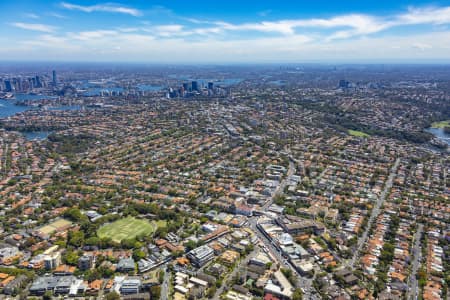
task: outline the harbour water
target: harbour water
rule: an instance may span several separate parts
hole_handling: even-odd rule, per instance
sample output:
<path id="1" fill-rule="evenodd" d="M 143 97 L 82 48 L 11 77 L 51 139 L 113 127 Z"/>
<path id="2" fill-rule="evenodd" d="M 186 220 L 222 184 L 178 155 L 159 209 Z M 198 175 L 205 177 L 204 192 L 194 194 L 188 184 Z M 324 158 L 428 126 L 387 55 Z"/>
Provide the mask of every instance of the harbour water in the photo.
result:
<path id="1" fill-rule="evenodd" d="M 123 88 L 117 87 L 109 87 L 107 88 L 90 88 L 85 92 L 82 94 L 85 96 L 99 96 L 103 93 L 107 94 L 112 93 L 121 93 L 125 91 Z"/>
<path id="2" fill-rule="evenodd" d="M 21 102 L 19 101 L 30 100 L 35 101 L 47 99 L 54 99 L 58 98 L 55 96 L 41 95 L 29 94 L 25 94 L 17 93 L 19 94 L 15 94 L 14 100 Z"/>
<path id="3" fill-rule="evenodd" d="M 30 110 L 36 110 L 40 108 L 28 106 L 15 105 L 16 101 L 25 100 L 38 100 L 47 99 L 50 97 L 39 95 L 34 95 L 18 94 L 14 99 L 10 99 L 6 100 L 4 99 L 0 100 L 0 118 L 6 118 L 25 111 Z M 29 140 L 42 140 L 47 138 L 52 132 L 50 131 L 31 131 L 21 133 Z M 79 106 L 59 106 L 55 107 L 49 107 L 48 110 L 76 110 L 82 108 Z"/>
<path id="4" fill-rule="evenodd" d="M 192 81 L 196 81 L 200 84 L 206 86 L 208 82 L 212 82 L 217 86 L 228 86 L 238 84 L 244 80 L 245 79 L 239 78 L 230 78 L 220 79 L 206 78 L 202 78 L 196 79 L 190 75 L 186 75 L 172 74 L 168 76 L 168 77 L 179 80 L 191 82 Z"/>
<path id="5" fill-rule="evenodd" d="M 428 128 L 426 130 L 436 136 L 437 138 L 446 143 L 450 146 L 450 135 L 445 133 L 443 129 L 444 128 Z"/>
<path id="6" fill-rule="evenodd" d="M 31 140 L 43 140 L 47 138 L 52 132 L 53 131 L 28 131 L 26 132 L 22 132 L 23 135 L 26 139 Z"/>
<path id="7" fill-rule="evenodd" d="M 160 91 L 164 88 L 162 86 L 152 85 L 139 85 L 137 86 L 139 90 L 144 91 Z"/>
<path id="8" fill-rule="evenodd" d="M 12 100 L 0 100 L 0 118 L 4 118 L 30 109 L 36 109 L 31 107 L 25 106 L 21 106 L 15 105 L 16 100 Z"/>

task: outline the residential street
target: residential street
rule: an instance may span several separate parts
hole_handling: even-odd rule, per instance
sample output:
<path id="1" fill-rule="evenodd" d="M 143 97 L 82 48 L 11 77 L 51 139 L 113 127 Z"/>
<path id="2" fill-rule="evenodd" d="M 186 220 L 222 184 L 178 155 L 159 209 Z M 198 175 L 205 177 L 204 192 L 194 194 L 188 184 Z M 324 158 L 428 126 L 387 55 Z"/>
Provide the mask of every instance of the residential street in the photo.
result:
<path id="1" fill-rule="evenodd" d="M 385 200 L 388 195 L 393 183 L 400 161 L 400 159 L 398 158 L 391 169 L 388 179 L 385 184 L 385 186 L 378 199 L 373 209 L 366 227 L 364 232 L 362 236 L 358 238 L 357 247 L 352 258 L 349 266 L 353 268 L 355 263 L 358 259 L 361 251 L 366 242 L 368 237 L 368 233 L 373 223 L 376 219 L 380 213 L 380 209 Z"/>
<path id="2" fill-rule="evenodd" d="M 229 289 L 231 287 L 230 282 L 236 275 L 241 268 L 242 266 L 246 266 L 251 258 L 255 256 L 259 250 L 260 250 L 258 246 L 255 246 L 253 251 L 250 253 L 244 258 L 240 260 L 233 270 L 223 281 L 223 282 L 222 286 L 218 289 L 217 290 L 213 298 L 214 299 L 219 299 L 219 296 L 223 293 L 225 288 Z"/>

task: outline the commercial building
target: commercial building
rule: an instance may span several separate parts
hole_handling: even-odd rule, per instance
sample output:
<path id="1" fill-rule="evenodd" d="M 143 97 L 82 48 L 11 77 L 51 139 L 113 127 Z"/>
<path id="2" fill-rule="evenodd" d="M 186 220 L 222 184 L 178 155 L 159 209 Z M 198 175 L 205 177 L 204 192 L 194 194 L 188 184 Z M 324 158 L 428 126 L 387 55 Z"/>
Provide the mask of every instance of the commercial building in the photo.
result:
<path id="1" fill-rule="evenodd" d="M 120 288 L 120 292 L 123 294 L 137 294 L 140 292 L 142 285 L 142 283 L 139 277 L 129 277 L 123 281 Z"/>
<path id="2" fill-rule="evenodd" d="M 294 216 L 285 216 L 277 219 L 276 222 L 288 233 L 294 236 L 302 234 L 309 232 L 313 232 L 318 235 L 321 234 L 326 230 L 324 225 L 312 220 L 299 218 Z"/>
<path id="3" fill-rule="evenodd" d="M 52 72 L 52 83 L 54 87 L 57 85 L 57 77 L 56 72 L 54 69 Z"/>
<path id="4" fill-rule="evenodd" d="M 196 81 L 192 81 L 192 91 L 199 91 L 199 89 L 198 82 Z"/>
<path id="5" fill-rule="evenodd" d="M 56 294 L 64 295 L 68 294 L 75 295 L 82 293 L 86 290 L 82 280 L 78 279 L 74 276 L 41 276 L 36 279 L 32 284 L 29 290 L 30 294 L 35 296 L 39 296 L 44 295 L 46 291 L 50 291 Z"/>
<path id="6" fill-rule="evenodd" d="M 54 253 L 47 255 L 44 260 L 44 265 L 47 270 L 50 270 L 55 268 L 59 266 L 61 262 L 61 253 L 59 252 L 54 252 Z"/>
<path id="7" fill-rule="evenodd" d="M 83 271 L 91 269 L 94 265 L 94 259 L 93 255 L 84 255 L 80 257 L 78 261 L 78 268 Z"/>
<path id="8" fill-rule="evenodd" d="M 291 299 L 292 297 L 293 291 L 293 287 L 286 277 L 283 274 L 279 269 L 278 271 L 274 273 L 274 281 L 269 280 L 267 284 L 264 288 L 265 293 L 269 293 L 278 297 L 281 299 Z"/>
<path id="9" fill-rule="evenodd" d="M 117 266 L 117 270 L 124 273 L 133 272 L 135 271 L 135 263 L 133 259 L 131 258 L 123 258 L 118 262 Z"/>
<path id="10" fill-rule="evenodd" d="M 187 255 L 188 259 L 190 260 L 192 264 L 198 267 L 201 267 L 214 258 L 214 250 L 210 247 L 208 245 L 204 245 L 190 251 Z"/>

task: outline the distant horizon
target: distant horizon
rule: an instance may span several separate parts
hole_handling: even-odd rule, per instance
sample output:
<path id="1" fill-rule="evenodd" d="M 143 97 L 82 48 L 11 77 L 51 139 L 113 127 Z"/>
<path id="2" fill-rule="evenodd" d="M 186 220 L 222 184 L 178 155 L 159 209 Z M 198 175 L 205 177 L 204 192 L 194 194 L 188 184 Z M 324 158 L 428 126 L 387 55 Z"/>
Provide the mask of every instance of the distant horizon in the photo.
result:
<path id="1" fill-rule="evenodd" d="M 270 62 L 259 61 L 237 62 L 221 62 L 217 61 L 205 62 L 165 62 L 143 61 L 103 61 L 75 60 L 71 61 L 47 60 L 0 60 L 0 65 L 13 64 L 35 65 L 44 64 L 69 64 L 80 65 L 87 64 L 110 65 L 137 65 L 160 66 L 190 66 L 194 67 L 213 66 L 288 66 L 292 67 L 313 66 L 386 66 L 450 66 L 450 60 L 429 60 L 415 61 L 413 62 L 408 60 L 402 61 L 401 60 L 372 62 L 367 61 L 319 61 L 277 62 L 276 61 Z"/>
<path id="2" fill-rule="evenodd" d="M 342 2 L 319 0 L 313 1 L 246 1 L 230 0 L 226 2 L 198 0 L 189 2 L 174 0 L 169 3 L 159 0 L 146 1 L 140 0 L 128 1 L 44 0 L 29 1 L 18 0 L 0 3 L 0 17 L 2 27 L 0 59 L 7 61 L 74 61 L 78 62 L 103 61 L 186 64 L 287 63 L 437 63 L 450 63 L 450 6 L 448 1 L 401 0 L 395 1 L 380 0 L 375 3 L 353 0 Z"/>

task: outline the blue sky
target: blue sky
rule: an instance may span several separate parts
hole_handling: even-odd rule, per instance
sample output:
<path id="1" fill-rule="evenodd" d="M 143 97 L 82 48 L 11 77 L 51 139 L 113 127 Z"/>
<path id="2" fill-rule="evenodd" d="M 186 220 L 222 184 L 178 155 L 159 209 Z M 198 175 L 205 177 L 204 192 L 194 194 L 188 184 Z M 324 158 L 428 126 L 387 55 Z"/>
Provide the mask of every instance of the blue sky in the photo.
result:
<path id="1" fill-rule="evenodd" d="M 0 1 L 0 44 L 0 60 L 69 61 L 103 61 L 173 63 L 197 63 L 322 62 L 450 62 L 450 1 L 374 1 L 370 0 L 310 1 L 279 0 L 239 1 L 181 1 L 177 0 L 155 1 L 132 0 L 119 2 L 100 2 L 75 0 L 59 1 Z"/>

